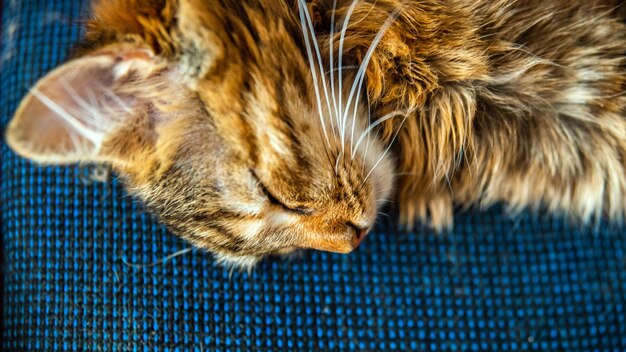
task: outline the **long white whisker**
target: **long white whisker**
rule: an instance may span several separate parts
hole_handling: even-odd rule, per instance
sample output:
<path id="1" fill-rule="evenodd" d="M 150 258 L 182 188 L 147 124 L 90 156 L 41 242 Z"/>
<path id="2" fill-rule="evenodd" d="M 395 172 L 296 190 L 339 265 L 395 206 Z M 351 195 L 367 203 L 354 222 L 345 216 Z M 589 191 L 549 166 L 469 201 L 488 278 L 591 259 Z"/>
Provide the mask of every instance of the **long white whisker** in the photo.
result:
<path id="1" fill-rule="evenodd" d="M 357 91 L 357 95 L 355 101 L 352 118 L 351 139 L 350 138 L 351 152 L 352 158 L 354 158 L 354 156 L 356 149 L 354 145 L 354 137 L 358 108 L 359 104 L 358 104 L 362 90 L 362 88 L 361 88 Z M 365 75 L 362 75 L 359 80 L 359 84 L 358 82 L 359 87 L 362 87 L 363 82 Z"/>
<path id="2" fill-rule="evenodd" d="M 330 140 L 327 132 L 323 114 L 322 110 L 322 106 L 320 93 L 315 66 L 313 62 L 313 56 L 309 38 L 309 34 L 306 28 L 305 24 L 305 20 L 301 1 L 299 3 L 299 11 L 301 24 L 304 37 L 305 40 L 305 44 L 309 61 L 309 64 L 311 71 L 318 108 L 319 115 L 322 126 L 323 131 L 328 147 L 331 148 Z"/>
<path id="3" fill-rule="evenodd" d="M 359 146 L 362 142 L 364 138 L 368 136 L 369 132 L 384 122 L 388 120 L 403 114 L 406 115 L 406 111 L 395 111 L 391 113 L 389 113 L 378 119 L 372 124 L 370 124 L 366 130 L 362 133 L 359 139 L 356 144 L 355 149 L 352 155 L 352 158 L 354 158 L 355 153 Z"/>
<path id="4" fill-rule="evenodd" d="M 405 116 L 400 125 L 393 138 L 384 152 L 378 160 L 374 165 L 371 170 L 364 179 L 363 182 L 364 184 L 375 169 L 383 159 L 389 151 L 400 132 L 406 119 L 407 119 L 408 115 L 405 115 Z"/>
<path id="5" fill-rule="evenodd" d="M 365 75 L 365 71 L 373 55 L 374 51 L 377 47 L 386 32 L 393 23 L 397 18 L 400 13 L 401 9 L 397 9 L 392 13 L 383 25 L 379 30 L 371 45 L 369 47 L 357 73 L 349 94 L 348 99 L 346 106 L 349 107 L 354 97 L 355 92 L 358 88 L 360 91 L 363 80 L 361 77 Z M 347 109 L 343 118 L 345 127 L 345 121 L 347 118 Z"/>
<path id="6" fill-rule="evenodd" d="M 324 72 L 323 63 L 320 50 L 318 41 L 315 35 L 313 24 L 310 14 L 306 5 L 305 0 L 299 0 L 301 5 L 302 12 L 305 14 L 307 25 L 309 29 L 309 33 L 312 39 L 313 46 L 315 50 L 316 55 L 319 68 L 320 76 L 324 90 L 325 99 L 329 114 L 332 113 L 331 101 L 330 101 L 328 89 Z M 332 118 L 330 119 L 331 125 L 331 132 L 333 128 L 333 122 Z"/>
<path id="7" fill-rule="evenodd" d="M 189 252 L 193 251 L 195 249 L 190 247 L 191 248 L 187 248 L 180 250 L 154 262 L 150 263 L 132 263 L 127 261 L 126 258 L 122 258 L 122 262 L 126 265 L 133 268 L 147 268 L 154 267 L 154 266 L 162 264 L 176 257 L 180 256 Z"/>
<path id="8" fill-rule="evenodd" d="M 369 93 L 366 88 L 367 107 L 368 111 L 368 126 L 371 125 L 371 104 L 370 100 Z M 370 135 L 368 132 L 367 137 L 367 142 L 366 147 L 363 155 L 367 155 L 371 143 L 370 142 Z M 355 149 L 356 151 L 358 147 L 358 142 Z M 376 136 L 378 136 L 378 132 L 377 130 Z"/>
<path id="9" fill-rule="evenodd" d="M 330 60 L 330 72 L 331 94 L 333 102 L 334 109 L 333 113 L 336 119 L 338 115 L 338 108 L 335 89 L 334 68 L 334 49 L 333 42 L 335 27 L 335 15 L 337 0 L 334 0 L 333 3 L 330 28 L 329 44 L 330 54 L 329 52 Z M 339 125 L 339 121 L 337 120 L 337 124 Z M 339 87 L 340 92 L 342 87 Z"/>
<path id="10" fill-rule="evenodd" d="M 344 69 L 358 69 L 359 66 L 353 65 L 343 66 Z M 332 72 L 338 72 L 339 70 L 338 68 L 334 68 L 329 70 L 328 70 L 324 73 L 329 74 Z"/>
<path id="11" fill-rule="evenodd" d="M 340 38 L 338 57 L 338 69 L 339 73 L 338 80 L 338 86 L 340 90 L 339 99 L 339 113 L 338 120 L 341 122 L 341 118 L 343 115 L 343 106 L 342 102 L 343 98 L 343 86 L 342 82 L 343 74 L 343 50 L 345 38 L 346 33 L 349 22 L 353 12 L 359 0 L 353 0 L 349 8 L 345 18 L 343 22 Z M 342 122 L 341 133 L 341 145 L 342 149 L 341 154 L 345 153 L 344 152 L 345 130 L 345 122 Z"/>

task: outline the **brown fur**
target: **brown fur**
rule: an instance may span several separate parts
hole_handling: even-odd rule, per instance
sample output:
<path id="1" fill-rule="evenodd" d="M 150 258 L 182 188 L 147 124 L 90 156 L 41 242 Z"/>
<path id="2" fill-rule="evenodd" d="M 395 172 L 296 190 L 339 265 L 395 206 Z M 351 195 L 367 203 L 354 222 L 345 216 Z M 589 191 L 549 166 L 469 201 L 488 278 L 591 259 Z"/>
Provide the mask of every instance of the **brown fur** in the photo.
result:
<path id="1" fill-rule="evenodd" d="M 467 206 L 477 203 L 484 206 L 503 201 L 515 210 L 542 206 L 585 220 L 604 214 L 617 221 L 624 216 L 626 132 L 626 32 L 621 1 L 574 2 L 563 0 L 539 1 L 415 1 L 379 0 L 359 2 L 349 34 L 346 49 L 354 58 L 362 57 L 372 39 L 361 33 L 375 33 L 395 8 L 403 7 L 401 15 L 385 36 L 368 69 L 368 90 L 372 103 L 380 112 L 401 108 L 415 111 L 403 127 L 397 143 L 398 161 L 398 204 L 403 222 L 410 226 L 418 219 L 428 220 L 437 228 L 451 225 L 453 202 Z M 384 124 L 384 140 L 389 140 L 399 126 L 399 119 Z M 317 9 L 330 19 L 332 0 L 317 2 Z"/>
<path id="2" fill-rule="evenodd" d="M 35 87 L 48 95 L 60 89 L 59 77 L 69 76 L 70 84 L 86 84 L 70 73 L 93 70 L 117 98 L 103 98 L 106 103 L 123 106 L 107 128 L 96 128 L 96 140 L 104 134 L 102 143 L 87 144 L 80 135 L 75 150 L 68 154 L 66 145 L 37 145 L 35 125 L 29 113 L 46 110 L 34 94 L 26 98 L 8 129 L 8 141 L 17 152 L 40 162 L 100 161 L 113 165 L 130 187 L 174 232 L 217 254 L 221 260 L 249 266 L 265 255 L 306 248 L 348 252 L 373 223 L 380 205 L 390 196 L 391 188 L 403 223 L 411 227 L 418 219 L 440 228 L 452 225 L 452 205 L 487 205 L 503 201 L 515 209 L 543 206 L 586 221 L 604 214 L 619 221 L 624 216 L 626 131 L 626 33 L 619 1 L 571 2 L 563 0 L 540 1 L 384 0 L 336 0 L 314 0 L 307 3 L 320 47 L 326 80 L 314 81 L 296 0 L 219 1 L 185 0 L 103 0 L 96 2 L 84 41 L 78 45 L 73 59 Z M 384 121 L 368 138 L 369 146 L 351 153 L 355 138 L 339 134 L 333 104 L 315 96 L 315 83 L 329 85 L 330 53 L 337 59 L 342 26 L 353 5 L 343 43 L 344 87 L 334 86 L 344 103 L 377 32 L 389 24 L 365 71 L 365 89 L 347 126 L 359 136 L 374 119 L 399 111 L 404 113 Z M 75 98 L 70 94 L 66 105 L 80 110 Z M 98 114 L 108 110 L 96 103 Z M 393 155 L 384 153 L 389 145 Z"/>

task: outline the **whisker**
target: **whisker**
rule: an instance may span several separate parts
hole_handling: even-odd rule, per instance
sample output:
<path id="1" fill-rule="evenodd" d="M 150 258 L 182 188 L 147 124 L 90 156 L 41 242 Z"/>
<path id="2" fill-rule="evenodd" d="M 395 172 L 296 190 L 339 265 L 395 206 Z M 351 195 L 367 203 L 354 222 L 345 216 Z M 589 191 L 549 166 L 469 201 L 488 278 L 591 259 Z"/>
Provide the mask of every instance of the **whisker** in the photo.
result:
<path id="1" fill-rule="evenodd" d="M 365 75 L 362 75 L 359 80 L 358 84 L 360 88 L 358 89 L 354 105 L 353 113 L 352 117 L 352 121 L 351 136 L 350 140 L 351 152 L 351 158 L 354 158 L 355 153 L 356 149 L 354 146 L 354 137 L 357 115 L 360 96 L 363 89 L 362 88 L 363 82 Z"/>
<path id="2" fill-rule="evenodd" d="M 383 216 L 388 219 L 387 220 L 387 221 L 392 220 L 391 216 L 390 215 L 386 213 L 381 212 L 375 215 L 377 216 L 377 217 L 382 215 Z M 385 220 L 380 220 L 380 221 L 376 221 L 376 226 L 385 226 L 385 222 L 380 222 Z"/>
<path id="3" fill-rule="evenodd" d="M 313 56 L 309 37 L 309 33 L 305 25 L 306 19 L 305 21 L 304 13 L 302 7 L 302 0 L 299 0 L 299 10 L 301 25 L 305 41 L 305 44 L 309 61 L 309 65 L 311 70 L 311 74 L 313 81 L 320 120 L 322 125 L 323 132 L 329 149 L 331 149 L 331 145 L 326 128 L 326 124 L 325 124 L 322 110 L 322 106 L 320 93 L 318 80 L 317 79 L 317 75 L 313 61 Z"/>
<path id="4" fill-rule="evenodd" d="M 408 111 L 395 111 L 385 115 L 377 120 L 372 124 L 370 124 L 366 130 L 362 133 L 359 139 L 356 144 L 355 149 L 352 155 L 352 158 L 354 158 L 355 153 L 363 139 L 368 135 L 371 130 L 375 128 L 384 122 L 398 116 L 403 115 L 408 115 Z"/>
<path id="5" fill-rule="evenodd" d="M 346 17 L 343 22 L 342 29 L 340 37 L 338 57 L 338 66 L 339 74 L 338 78 L 339 84 L 338 82 L 339 89 L 343 91 L 342 76 L 343 78 L 343 50 L 345 38 L 346 33 L 349 22 L 353 12 L 359 0 L 353 0 L 347 12 Z M 341 92 L 339 95 L 339 114 L 337 118 L 341 123 L 341 141 L 342 155 L 345 147 L 345 122 L 341 122 L 343 114 L 343 95 Z"/>
<path id="6" fill-rule="evenodd" d="M 325 74 L 330 74 L 332 72 L 338 72 L 339 70 L 339 68 L 333 68 L 326 71 L 325 70 Z M 357 70 L 359 66 L 353 65 L 348 65 L 343 67 L 345 69 L 352 68 L 356 68 Z"/>
<path id="7" fill-rule="evenodd" d="M 164 258 L 151 263 L 140 264 L 128 262 L 126 258 L 122 258 L 122 261 L 126 266 L 134 268 L 148 268 L 156 266 L 177 257 L 192 251 L 195 249 L 191 247 L 189 248 L 183 249 L 167 256 Z"/>
<path id="8" fill-rule="evenodd" d="M 400 173 L 394 173 L 393 176 L 406 176 L 419 175 L 423 175 L 423 172 L 402 172 Z"/>
<path id="9" fill-rule="evenodd" d="M 405 116 L 400 125 L 393 138 L 384 152 L 378 160 L 374 165 L 371 170 L 364 179 L 363 182 L 364 184 L 375 169 L 380 163 L 389 151 L 400 132 L 404 123 L 409 115 L 405 115 Z"/>
<path id="10" fill-rule="evenodd" d="M 363 77 L 375 50 L 386 32 L 400 14 L 401 9 L 396 9 L 389 17 L 381 27 L 378 32 L 369 48 L 364 58 L 356 75 L 348 97 L 348 100 L 346 106 L 349 107 L 357 89 L 362 90 Z M 347 118 L 347 114 L 343 115 L 344 123 L 345 128 L 345 121 Z"/>
<path id="11" fill-rule="evenodd" d="M 319 43 L 317 39 L 310 14 L 306 5 L 305 0 L 299 0 L 301 5 L 302 12 L 303 12 L 306 18 L 307 25 L 309 29 L 309 33 L 312 39 L 313 45 L 317 59 L 318 64 L 319 68 L 320 76 L 324 90 L 324 94 L 329 115 L 332 112 L 331 103 L 330 101 L 328 89 L 325 76 L 323 73 L 325 71 L 323 67 L 323 63 L 321 55 L 321 51 L 319 47 Z M 333 127 L 333 122 L 332 118 L 330 119 L 331 125 L 331 132 Z"/>
<path id="12" fill-rule="evenodd" d="M 335 85 L 334 72 L 335 74 L 334 65 L 334 49 L 333 42 L 335 27 L 335 15 L 337 0 L 334 0 L 333 3 L 330 28 L 329 45 L 330 53 L 329 51 L 330 61 L 330 70 L 331 94 L 333 102 L 334 108 L 333 114 L 335 115 L 335 119 L 338 114 L 338 109 L 335 89 Z M 339 87 L 339 91 L 341 91 L 341 87 Z M 331 117 L 331 121 L 333 120 Z"/>
<path id="13" fill-rule="evenodd" d="M 366 88 L 367 107 L 368 111 L 368 126 L 371 125 L 371 104 L 370 99 L 369 92 Z M 363 155 L 367 156 L 368 150 L 369 152 L 370 142 L 370 136 L 368 133 L 367 138 L 367 142 L 365 150 Z M 355 148 L 356 151 L 358 147 L 358 142 L 356 147 Z M 377 137 L 378 135 L 378 130 L 376 135 Z"/>

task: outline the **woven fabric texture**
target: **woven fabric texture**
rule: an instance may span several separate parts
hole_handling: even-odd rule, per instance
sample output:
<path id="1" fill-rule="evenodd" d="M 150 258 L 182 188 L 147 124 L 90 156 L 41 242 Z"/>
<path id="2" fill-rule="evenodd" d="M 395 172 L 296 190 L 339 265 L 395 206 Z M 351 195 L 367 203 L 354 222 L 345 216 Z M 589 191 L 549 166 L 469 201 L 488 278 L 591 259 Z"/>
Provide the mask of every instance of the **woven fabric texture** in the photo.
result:
<path id="1" fill-rule="evenodd" d="M 499 206 L 488 210 L 457 213 L 454 231 L 439 236 L 421 227 L 408 235 L 381 225 L 356 252 L 346 256 L 311 251 L 290 260 L 272 259 L 259 265 L 252 273 L 232 273 L 215 264 L 210 254 L 194 250 L 166 260 L 171 255 L 190 246 L 170 233 L 142 211 L 141 205 L 130 199 L 114 177 L 106 183 L 94 182 L 88 167 L 39 167 L 15 156 L 3 142 L 0 146 L 0 201 L 2 244 L 2 306 L 1 347 L 8 351 L 149 350 L 248 351 L 323 351 L 359 350 L 368 351 L 489 351 L 535 350 L 550 351 L 626 351 L 626 228 L 603 225 L 584 231 L 556 217 L 526 213 L 510 218 Z M 89 8 L 86 1 L 64 0 L 5 0 L 2 5 L 1 66 L 1 127 L 6 125 L 29 86 L 64 59 L 72 43 L 81 35 L 81 26 Z"/>

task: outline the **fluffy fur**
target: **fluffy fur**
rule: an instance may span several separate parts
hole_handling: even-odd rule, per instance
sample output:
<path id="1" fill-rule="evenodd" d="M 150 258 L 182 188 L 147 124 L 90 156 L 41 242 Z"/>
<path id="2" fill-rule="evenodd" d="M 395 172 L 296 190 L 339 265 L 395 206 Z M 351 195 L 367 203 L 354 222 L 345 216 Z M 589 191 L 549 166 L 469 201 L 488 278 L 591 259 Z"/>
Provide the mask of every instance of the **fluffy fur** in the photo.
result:
<path id="1" fill-rule="evenodd" d="M 353 13 L 344 48 L 350 57 L 360 58 L 370 45 L 372 35 L 393 12 L 400 9 L 398 18 L 385 36 L 368 67 L 367 91 L 377 115 L 400 108 L 413 111 L 402 127 L 397 142 L 397 202 L 402 221 L 409 226 L 419 219 L 428 221 L 438 229 L 452 225 L 453 204 L 486 206 L 503 201 L 514 211 L 527 207 L 547 207 L 550 211 L 563 212 L 583 221 L 607 216 L 620 222 L 624 215 L 626 148 L 626 32 L 621 1 L 574 2 L 562 0 L 538 1 L 464 1 L 460 0 L 420 1 L 379 0 L 358 2 Z M 383 123 L 382 139 L 387 143 L 400 126 L 400 120 Z M 323 18 L 331 18 L 333 0 L 315 3 Z M 337 11 L 346 14 L 345 6 Z"/>
<path id="2" fill-rule="evenodd" d="M 264 256 L 306 247 L 347 253 L 357 245 L 374 222 L 381 205 L 390 199 L 399 210 L 402 223 L 410 227 L 420 219 L 439 229 L 452 225 L 452 206 L 506 202 L 513 210 L 544 207 L 586 221 L 605 215 L 619 222 L 625 214 L 626 178 L 626 31 L 621 1 L 450 0 L 257 0 L 253 1 L 151 0 L 103 0 L 96 2 L 85 38 L 78 46 L 72 59 L 42 80 L 23 101 L 8 129 L 7 142 L 20 154 L 42 163 L 101 162 L 109 164 L 125 179 L 129 189 L 146 203 L 174 232 L 215 253 L 219 260 L 248 267 Z"/>

